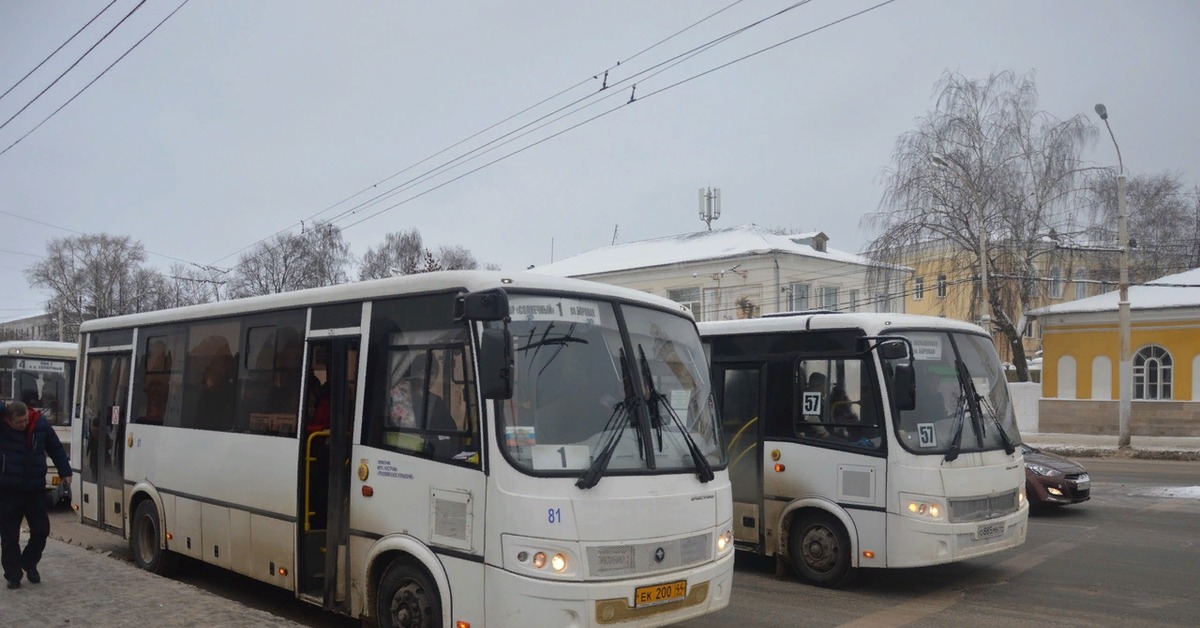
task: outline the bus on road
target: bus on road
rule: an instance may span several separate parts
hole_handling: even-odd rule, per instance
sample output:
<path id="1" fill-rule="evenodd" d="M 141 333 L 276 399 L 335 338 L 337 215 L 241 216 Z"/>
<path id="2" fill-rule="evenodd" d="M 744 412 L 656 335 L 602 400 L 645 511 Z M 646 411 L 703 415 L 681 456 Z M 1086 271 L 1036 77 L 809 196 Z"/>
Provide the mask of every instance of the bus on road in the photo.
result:
<path id="1" fill-rule="evenodd" d="M 76 504 L 82 521 L 127 537 L 137 565 L 165 574 L 184 555 L 293 591 L 303 601 L 384 626 L 651 626 L 678 622 L 728 605 L 733 567 L 732 500 L 715 400 L 695 323 L 685 308 L 668 300 L 601 284 L 522 273 L 462 271 L 422 274 L 89 321 L 82 325 L 81 413 L 74 430 L 80 449 Z"/>
<path id="2" fill-rule="evenodd" d="M 734 505 L 734 535 L 737 548 L 788 563 L 803 581 L 822 586 L 845 584 L 858 568 L 914 567 L 959 561 L 1015 547 L 1025 541 L 1028 512 L 1019 434 L 1003 371 L 991 339 L 980 327 L 941 318 L 905 315 L 820 312 L 698 324 L 709 357 L 728 449 Z"/>
<path id="3" fill-rule="evenodd" d="M 78 344 L 61 342 L 20 340 L 0 342 L 0 399 L 21 400 L 30 408 L 38 410 L 45 421 L 51 425 L 64 445 L 69 458 L 71 454 L 71 420 L 73 408 L 74 371 L 78 352 Z M 70 502 L 70 485 L 60 481 L 56 467 L 51 460 L 48 466 L 46 481 L 46 494 L 48 502 L 52 505 Z"/>

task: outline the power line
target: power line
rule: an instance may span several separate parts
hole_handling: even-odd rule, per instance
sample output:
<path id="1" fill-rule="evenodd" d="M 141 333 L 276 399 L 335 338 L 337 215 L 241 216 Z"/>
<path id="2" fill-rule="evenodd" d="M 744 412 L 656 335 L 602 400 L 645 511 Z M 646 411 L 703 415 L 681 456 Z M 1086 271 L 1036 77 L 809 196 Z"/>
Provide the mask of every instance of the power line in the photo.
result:
<path id="1" fill-rule="evenodd" d="M 144 4 L 146 0 L 142 0 L 132 9 L 115 25 L 111 28 L 97 41 L 81 55 L 65 70 L 61 73 L 48 85 L 44 88 L 27 103 L 7 120 L 0 125 L 0 129 L 4 128 L 63 78 L 68 73 L 73 69 L 89 54 L 101 43 L 128 19 Z"/>
<path id="2" fill-rule="evenodd" d="M 348 225 L 342 228 L 346 229 L 361 223 L 425 195 L 471 174 L 521 153 L 531 148 L 596 120 L 637 101 L 634 97 L 636 86 L 635 82 L 628 101 L 559 131 L 491 161 L 420 193 L 393 204 Z M 896 0 L 886 0 L 886 1 L 864 10 L 840 19 L 768 47 L 730 62 L 722 64 L 712 69 L 697 74 L 692 77 L 655 91 L 651 95 L 659 93 L 680 85 L 700 76 L 704 75 L 757 55 L 762 52 L 772 49 L 800 38 L 820 31 L 830 26 L 889 4 Z M 727 39 L 767 20 L 782 14 L 782 13 L 807 3 L 812 0 L 803 0 L 773 15 L 712 41 L 650 68 L 639 73 L 639 75 L 667 64 L 671 62 L 671 67 L 680 63 L 679 58 L 685 60 Z M 594 102 L 537 127 L 515 138 L 508 140 L 500 145 L 507 144 L 557 121 L 600 102 Z M 353 214 L 356 210 L 349 210 L 332 219 L 335 221 L 340 218 Z M 632 77 L 622 80 L 622 82 L 630 81 Z M 608 99 L 611 95 L 599 99 L 601 100 Z"/>
<path id="3" fill-rule="evenodd" d="M 22 77 L 12 86 L 2 94 L 0 94 L 0 99 L 2 99 L 19 86 L 22 82 L 39 69 L 51 58 L 60 51 L 85 29 L 89 26 L 114 4 L 117 0 L 112 0 L 85 24 L 32 69 Z"/>
<path id="4" fill-rule="evenodd" d="M 189 0 L 184 0 L 179 6 L 159 22 L 145 35 L 136 42 L 119 57 L 69 99 L 48 116 L 2 151 L 0 151 L 0 156 L 6 153 L 47 122 L 73 101 L 135 49 L 186 4 Z"/>
<path id="5" fill-rule="evenodd" d="M 738 4 L 742 1 L 738 0 L 730 4 L 604 70 L 530 106 L 455 143 L 310 216 L 306 220 L 313 219 L 333 209 L 347 201 L 388 181 L 493 129 L 549 102 L 591 81 L 604 77 L 604 82 L 600 89 L 497 137 L 415 177 L 334 216 L 330 223 L 373 205 L 427 180 L 436 175 L 480 156 L 467 157 L 505 138 L 626 82 L 644 73 L 683 57 L 688 58 L 753 27 L 811 1 L 802 0 L 776 13 L 644 70 L 611 85 L 607 83 L 608 72 L 619 67 Z M 295 227 L 296 222 L 285 228 L 214 261 L 216 263 L 245 251 Z M 499 147 L 591 106 L 586 105 L 552 120 L 495 147 Z M 596 101 L 605 100 L 607 96 Z"/>

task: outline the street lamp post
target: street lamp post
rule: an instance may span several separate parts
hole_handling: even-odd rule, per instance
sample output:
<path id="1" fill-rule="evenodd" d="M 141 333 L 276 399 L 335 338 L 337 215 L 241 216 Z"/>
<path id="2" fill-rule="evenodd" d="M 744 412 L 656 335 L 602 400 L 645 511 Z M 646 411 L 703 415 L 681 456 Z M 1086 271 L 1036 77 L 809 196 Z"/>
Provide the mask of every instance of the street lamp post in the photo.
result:
<path id="1" fill-rule="evenodd" d="M 985 209 L 981 199 L 972 182 L 968 179 L 960 166 L 956 163 L 952 166 L 942 157 L 934 154 L 931 158 L 932 163 L 953 173 L 971 193 L 979 211 L 978 242 L 980 257 L 981 302 L 980 325 L 991 334 L 990 321 L 990 298 L 988 286 L 987 242 L 985 224 Z"/>
<path id="2" fill-rule="evenodd" d="M 1118 197 L 1118 231 L 1120 258 L 1119 285 L 1119 346 L 1120 356 L 1118 385 L 1119 389 L 1118 423 L 1119 427 L 1118 448 L 1125 449 L 1130 448 L 1131 435 L 1130 420 L 1131 416 L 1132 370 L 1130 341 L 1130 305 L 1128 295 L 1129 282 L 1128 275 L 1128 215 L 1126 193 L 1126 179 L 1119 147 L 1109 124 L 1106 108 L 1103 104 L 1097 104 L 1094 109 L 1105 124 L 1117 152 L 1119 168 L 1117 193 Z"/>

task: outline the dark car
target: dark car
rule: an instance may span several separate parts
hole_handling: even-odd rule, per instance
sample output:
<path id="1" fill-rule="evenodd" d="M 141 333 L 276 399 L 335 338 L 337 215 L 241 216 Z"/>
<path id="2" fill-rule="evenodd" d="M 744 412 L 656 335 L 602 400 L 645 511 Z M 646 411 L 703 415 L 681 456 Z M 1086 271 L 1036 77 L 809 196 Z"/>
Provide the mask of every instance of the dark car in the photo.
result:
<path id="1" fill-rule="evenodd" d="M 1090 478 L 1084 467 L 1064 457 L 1036 449 L 1027 445 L 1021 446 L 1025 464 L 1027 497 L 1031 506 L 1048 505 L 1068 505 L 1090 500 Z"/>

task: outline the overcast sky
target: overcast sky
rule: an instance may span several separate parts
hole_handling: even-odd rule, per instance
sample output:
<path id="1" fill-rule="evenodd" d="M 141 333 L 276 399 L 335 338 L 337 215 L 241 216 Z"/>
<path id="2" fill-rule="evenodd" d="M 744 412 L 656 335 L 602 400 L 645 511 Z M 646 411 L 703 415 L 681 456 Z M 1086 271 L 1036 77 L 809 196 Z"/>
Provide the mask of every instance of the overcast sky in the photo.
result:
<path id="1" fill-rule="evenodd" d="M 337 220 L 357 256 L 392 231 L 416 227 L 428 246 L 462 244 L 482 262 L 514 271 L 613 243 L 631 241 L 704 229 L 697 216 L 698 187 L 720 187 L 723 213 L 714 226 L 758 225 L 825 231 L 833 248 L 858 252 L 872 236 L 859 225 L 863 215 L 877 209 L 895 140 L 933 107 L 933 85 L 948 68 L 979 79 L 999 70 L 1035 71 L 1043 109 L 1061 118 L 1092 113 L 1095 102 L 1104 102 L 1130 173 L 1178 172 L 1189 187 L 1200 182 L 1200 1 L 900 0 L 714 71 L 702 73 L 877 4 L 878 0 L 812 0 L 676 64 L 647 69 L 794 5 L 787 0 L 689 0 L 457 2 L 356 2 L 192 0 L 54 117 L 29 133 L 180 5 L 179 0 L 149 0 L 57 83 L 0 130 L 0 151 L 30 133 L 0 157 L 0 320 L 41 312 L 46 293 L 30 289 L 23 273 L 50 240 L 79 232 L 130 235 L 152 252 L 148 263 L 165 270 L 177 259 L 229 268 L 245 246 L 312 217 L 329 218 L 561 107 L 592 106 L 497 148 L 455 169 Z M 0 92 L 7 90 L 111 1 L 42 2 L 0 1 Z M 16 114 L 139 2 L 115 0 L 112 8 L 0 102 L 0 123 Z M 1097 165 L 1116 164 L 1106 133 L 1086 156 Z M 554 95 L 558 97 L 455 148 L 449 147 Z M 609 89 L 598 93 L 607 67 Z"/>

